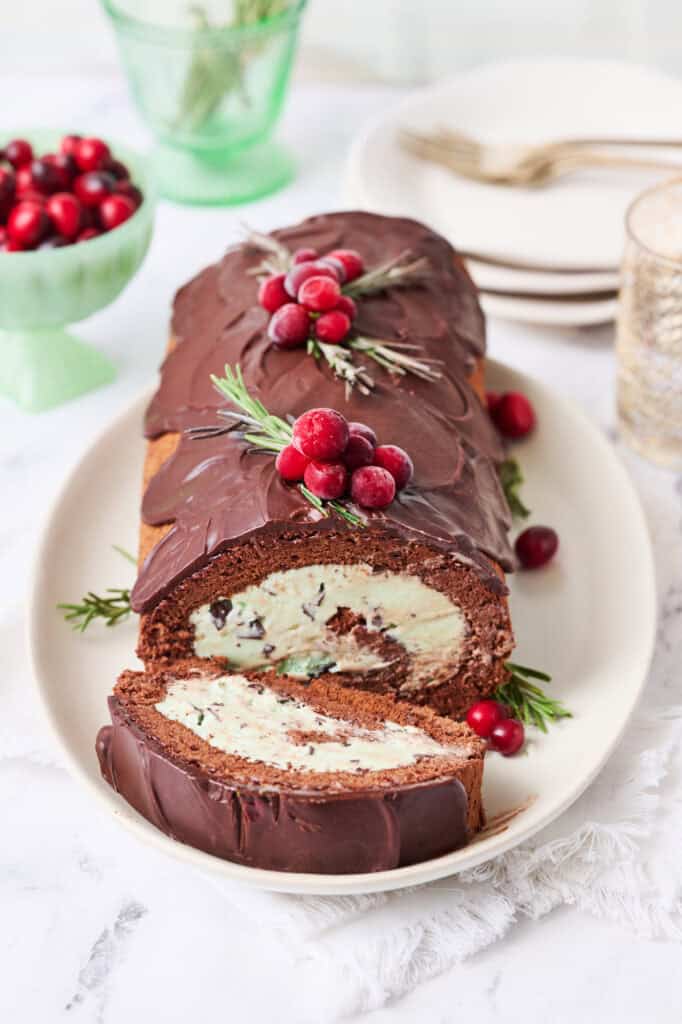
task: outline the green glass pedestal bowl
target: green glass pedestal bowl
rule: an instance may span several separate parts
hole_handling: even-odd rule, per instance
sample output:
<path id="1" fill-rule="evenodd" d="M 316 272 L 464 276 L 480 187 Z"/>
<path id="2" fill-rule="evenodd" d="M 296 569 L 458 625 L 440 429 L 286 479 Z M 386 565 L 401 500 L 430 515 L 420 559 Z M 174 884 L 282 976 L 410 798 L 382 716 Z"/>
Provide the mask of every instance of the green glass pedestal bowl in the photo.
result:
<path id="1" fill-rule="evenodd" d="M 109 359 L 71 334 L 65 327 L 89 316 L 112 302 L 136 273 L 148 249 L 153 227 L 154 205 L 153 183 L 141 157 L 113 141 L 112 149 L 128 166 L 132 178 L 143 192 L 144 200 L 133 216 L 118 228 L 88 241 L 60 248 L 33 251 L 0 253 L 0 396 L 10 398 L 28 412 L 40 412 L 113 380 L 116 371 Z M 39 152 L 56 151 L 60 136 L 54 132 L 13 132 L 15 136 L 28 138 Z"/>
<path id="2" fill-rule="evenodd" d="M 158 141 L 152 164 L 161 195 L 183 203 L 219 205 L 247 202 L 270 193 L 287 184 L 293 176 L 294 164 L 286 149 L 270 138 L 280 114 L 291 72 L 300 19 L 307 0 L 225 0 L 190 4 L 183 0 L 101 0 L 114 27 L 135 105 Z"/>

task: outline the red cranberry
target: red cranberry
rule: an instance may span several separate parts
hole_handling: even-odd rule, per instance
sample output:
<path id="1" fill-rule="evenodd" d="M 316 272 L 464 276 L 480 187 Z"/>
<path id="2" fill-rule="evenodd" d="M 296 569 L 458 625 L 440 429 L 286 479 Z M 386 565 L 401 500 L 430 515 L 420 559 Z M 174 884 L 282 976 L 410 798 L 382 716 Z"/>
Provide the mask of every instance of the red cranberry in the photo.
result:
<path id="1" fill-rule="evenodd" d="M 72 134 L 63 137 L 60 144 L 60 152 L 73 158 L 76 157 L 77 150 L 82 138 L 80 135 Z"/>
<path id="2" fill-rule="evenodd" d="M 326 500 L 333 500 L 339 498 L 345 493 L 348 481 L 348 471 L 342 463 L 336 462 L 321 462 L 311 461 L 305 469 L 304 478 L 305 486 L 317 497 Z"/>
<path id="3" fill-rule="evenodd" d="M 474 704 L 469 710 L 466 717 L 467 724 L 482 738 L 488 738 L 497 724 L 509 717 L 508 710 L 504 704 L 495 700 L 483 700 Z"/>
<path id="4" fill-rule="evenodd" d="M 20 251 L 24 248 L 21 245 L 11 239 L 7 239 L 3 247 L 3 251 L 7 252 Z"/>
<path id="5" fill-rule="evenodd" d="M 139 207 L 143 201 L 143 194 L 140 189 L 129 180 L 120 180 L 116 182 L 114 191 L 117 194 L 125 195 L 134 202 L 136 207 Z"/>
<path id="6" fill-rule="evenodd" d="M 74 155 L 77 163 L 81 171 L 93 171 L 103 168 L 110 159 L 110 151 L 108 146 L 101 140 L 97 138 L 81 138 L 76 146 Z"/>
<path id="7" fill-rule="evenodd" d="M 48 195 L 56 191 L 61 185 L 61 176 L 59 171 L 49 162 L 45 159 L 35 159 L 30 165 L 32 184 L 35 189 L 43 194 Z"/>
<path id="8" fill-rule="evenodd" d="M 32 249 L 45 237 L 49 228 L 49 220 L 44 210 L 35 203 L 23 201 L 15 206 L 8 217 L 7 230 L 9 240 L 23 249 Z"/>
<path id="9" fill-rule="evenodd" d="M 337 281 L 329 277 L 316 275 L 307 279 L 301 286 L 298 293 L 299 302 L 311 312 L 323 312 L 334 309 L 340 296 L 340 287 Z"/>
<path id="10" fill-rule="evenodd" d="M 346 280 L 346 272 L 343 263 L 339 260 L 330 256 L 320 258 L 319 263 L 321 266 L 328 267 L 333 273 L 337 281 L 342 285 Z"/>
<path id="11" fill-rule="evenodd" d="M 65 192 L 58 192 L 49 198 L 46 205 L 46 210 L 59 234 L 70 240 L 75 239 L 81 227 L 82 215 L 82 208 L 80 202 L 73 194 Z"/>
<path id="12" fill-rule="evenodd" d="M 73 191 L 84 206 L 98 206 L 113 192 L 115 185 L 115 179 L 108 172 L 100 171 L 94 171 L 82 174 L 75 178 L 73 185 Z"/>
<path id="13" fill-rule="evenodd" d="M 289 444 L 278 453 L 276 460 L 276 468 L 280 476 L 287 482 L 298 482 L 303 480 L 306 467 L 308 466 L 310 460 L 295 448 L 293 444 Z"/>
<path id="14" fill-rule="evenodd" d="M 336 281 L 335 273 L 328 267 L 323 266 L 317 261 L 308 261 L 295 265 L 287 274 L 285 280 L 285 287 L 289 295 L 296 299 L 303 283 L 309 278 L 316 276 L 327 276 Z"/>
<path id="15" fill-rule="evenodd" d="M 388 506 L 395 498 L 396 486 L 393 476 L 386 470 L 378 466 L 373 465 L 361 467 L 353 472 L 351 483 L 351 494 L 355 502 L 364 508 L 375 509 L 382 509 Z"/>
<path id="16" fill-rule="evenodd" d="M 357 306 L 354 300 L 350 296 L 342 295 L 339 300 L 335 309 L 346 314 L 352 322 L 357 315 Z"/>
<path id="17" fill-rule="evenodd" d="M 344 267 L 347 283 L 362 275 L 364 268 L 363 259 L 357 251 L 349 249 L 337 249 L 327 254 L 327 258 L 338 260 Z"/>
<path id="18" fill-rule="evenodd" d="M 525 737 L 524 725 L 518 720 L 511 718 L 506 718 L 495 725 L 490 734 L 489 741 L 491 748 L 506 756 L 510 756 L 516 753 L 523 745 Z"/>
<path id="19" fill-rule="evenodd" d="M 76 239 L 76 243 L 85 242 L 99 236 L 102 233 L 94 227 L 87 227 L 80 232 Z"/>
<path id="20" fill-rule="evenodd" d="M 317 260 L 319 254 L 314 248 L 300 248 L 294 252 L 292 259 L 294 265 Z"/>
<path id="21" fill-rule="evenodd" d="M 115 194 L 105 197 L 99 207 L 99 218 L 103 228 L 107 231 L 117 228 L 130 218 L 136 211 L 136 207 L 133 201 L 129 198 L 122 195 Z"/>
<path id="22" fill-rule="evenodd" d="M 344 340 L 351 328 L 351 324 L 350 320 L 346 314 L 337 310 L 332 310 L 321 315 L 315 322 L 315 332 L 316 336 L 320 341 L 333 344 L 339 343 Z"/>
<path id="23" fill-rule="evenodd" d="M 14 200 L 15 192 L 15 176 L 12 171 L 0 167 L 0 222 L 4 222 L 11 209 Z"/>
<path id="24" fill-rule="evenodd" d="M 4 149 L 5 158 L 13 167 L 18 168 L 29 164 L 33 158 L 33 152 L 31 144 L 27 141 L 23 139 L 14 139 L 7 144 Z"/>
<path id="25" fill-rule="evenodd" d="M 297 418 L 293 426 L 293 443 L 298 450 L 311 459 L 321 461 L 333 461 L 341 457 L 348 443 L 349 435 L 347 420 L 338 412 L 328 408 L 316 408 L 307 411 Z"/>
<path id="26" fill-rule="evenodd" d="M 0 248 L 4 247 L 4 246 L 7 241 L 7 233 L 5 227 L 0 226 Z"/>
<path id="27" fill-rule="evenodd" d="M 55 176 L 58 182 L 57 187 L 59 191 L 65 191 L 70 189 L 73 180 L 77 173 L 77 166 L 73 157 L 63 153 L 57 154 L 49 154 L 42 159 L 54 168 Z"/>
<path id="28" fill-rule="evenodd" d="M 30 165 L 25 165 L 16 170 L 15 180 L 16 194 L 21 196 L 28 191 L 33 189 L 33 179 Z"/>
<path id="29" fill-rule="evenodd" d="M 501 434 L 512 439 L 519 439 L 530 433 L 535 426 L 536 418 L 533 408 L 529 400 L 522 394 L 518 392 L 510 392 L 503 394 L 493 409 L 491 414 L 494 422 Z"/>
<path id="30" fill-rule="evenodd" d="M 260 283 L 258 295 L 258 300 L 261 306 L 270 313 L 273 313 L 282 306 L 290 301 L 289 297 L 284 288 L 284 284 L 285 274 L 282 273 L 268 277 Z"/>
<path id="31" fill-rule="evenodd" d="M 551 560 L 558 549 L 559 543 L 558 535 L 552 528 L 543 526 L 533 526 L 524 530 L 518 537 L 515 544 L 516 553 L 522 566 L 528 569 L 535 569 L 543 566 Z"/>
<path id="32" fill-rule="evenodd" d="M 352 421 L 349 424 L 349 434 L 358 434 L 366 438 L 371 443 L 374 448 L 377 444 L 377 436 L 374 430 L 366 424 L 360 422 Z"/>
<path id="33" fill-rule="evenodd" d="M 104 169 L 108 172 L 112 174 L 114 178 L 118 181 L 126 180 L 130 178 L 129 169 L 120 161 L 113 158 L 106 162 Z"/>
<path id="34" fill-rule="evenodd" d="M 371 465 L 374 455 L 374 447 L 368 438 L 356 433 L 350 433 L 348 443 L 343 456 L 343 460 L 345 464 L 351 471 L 361 467 Z"/>
<path id="35" fill-rule="evenodd" d="M 268 336 L 272 342 L 282 348 L 294 348 L 306 343 L 310 333 L 310 319 L 303 307 L 293 302 L 287 302 L 274 313 L 268 325 Z"/>
<path id="36" fill-rule="evenodd" d="M 44 209 L 48 197 L 44 194 L 33 189 L 27 189 L 17 196 L 17 200 L 24 202 L 30 202 Z"/>
<path id="37" fill-rule="evenodd" d="M 399 446 L 391 445 L 382 445 L 376 448 L 374 455 L 374 464 L 381 467 L 389 472 L 393 478 L 398 491 L 404 488 L 410 480 L 413 474 L 413 464 L 409 455 Z"/>
<path id="38" fill-rule="evenodd" d="M 499 403 L 502 396 L 499 392 L 491 391 L 487 391 L 485 394 L 486 404 L 488 411 L 491 416 Z"/>

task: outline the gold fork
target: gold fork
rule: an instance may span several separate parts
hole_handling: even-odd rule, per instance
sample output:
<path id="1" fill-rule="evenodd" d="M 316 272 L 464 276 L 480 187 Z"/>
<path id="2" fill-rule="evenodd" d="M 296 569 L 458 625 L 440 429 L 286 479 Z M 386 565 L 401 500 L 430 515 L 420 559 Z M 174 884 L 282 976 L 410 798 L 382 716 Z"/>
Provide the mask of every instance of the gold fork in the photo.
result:
<path id="1" fill-rule="evenodd" d="M 593 140 L 592 144 L 585 140 L 560 141 L 539 146 L 487 145 L 461 134 L 443 130 L 429 134 L 420 134 L 408 129 L 400 129 L 399 134 L 400 143 L 406 150 L 422 159 L 440 164 L 460 175 L 482 183 L 505 185 L 538 187 L 585 167 L 610 167 L 638 169 L 682 171 L 682 164 L 667 161 L 617 155 L 597 151 L 589 145 L 675 145 L 658 140 L 649 143 L 642 140 Z"/>

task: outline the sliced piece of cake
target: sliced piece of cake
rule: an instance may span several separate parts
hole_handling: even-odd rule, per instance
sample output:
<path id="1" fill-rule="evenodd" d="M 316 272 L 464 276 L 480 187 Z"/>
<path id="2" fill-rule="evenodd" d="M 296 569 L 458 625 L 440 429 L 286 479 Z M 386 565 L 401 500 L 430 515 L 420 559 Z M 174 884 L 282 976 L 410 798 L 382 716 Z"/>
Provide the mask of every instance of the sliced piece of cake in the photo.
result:
<path id="1" fill-rule="evenodd" d="M 97 749 L 103 776 L 136 810 L 169 836 L 217 856 L 251 866 L 284 871 L 337 874 L 379 871 L 430 859 L 460 848 L 482 825 L 481 790 L 484 744 L 467 726 L 387 696 L 354 691 L 322 677 L 306 685 L 272 673 L 226 673 L 206 662 L 177 664 L 167 671 L 123 672 L 109 701 L 112 724 L 99 731 Z"/>

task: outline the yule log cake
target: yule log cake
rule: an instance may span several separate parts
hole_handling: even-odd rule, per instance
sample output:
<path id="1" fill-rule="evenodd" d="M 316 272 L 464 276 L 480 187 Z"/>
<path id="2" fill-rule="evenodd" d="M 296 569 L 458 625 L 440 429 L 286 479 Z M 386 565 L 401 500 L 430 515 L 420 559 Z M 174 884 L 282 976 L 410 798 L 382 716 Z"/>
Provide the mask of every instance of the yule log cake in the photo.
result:
<path id="1" fill-rule="evenodd" d="M 139 575 L 131 598 L 141 617 L 139 653 L 151 676 L 138 682 L 142 690 L 161 686 L 157 674 L 189 659 L 223 673 L 226 690 L 267 671 L 306 683 L 319 676 L 351 691 L 354 710 L 365 706 L 397 726 L 393 700 L 384 706 L 375 695 L 382 693 L 456 719 L 477 699 L 490 695 L 506 678 L 505 660 L 513 647 L 503 574 L 511 567 L 509 512 L 496 470 L 504 455 L 483 403 L 485 328 L 475 289 L 456 253 L 444 239 L 413 221 L 354 212 L 320 216 L 234 248 L 181 289 L 176 297 L 170 346 L 146 420 L 147 439 Z M 238 368 L 240 387 L 285 429 L 313 408 L 331 409 L 408 453 L 414 468 L 408 483 L 381 509 L 356 500 L 355 478 L 340 502 L 324 502 L 281 476 L 272 453 L 253 446 L 230 389 L 214 386 L 232 368 Z M 259 304 L 258 274 L 270 244 L 278 260 L 309 248 L 322 255 L 340 249 L 360 252 L 366 271 L 388 267 L 384 286 L 345 290 L 355 297 L 352 332 L 344 345 L 278 345 L 269 312 Z M 234 759 L 251 761 L 244 749 L 229 748 L 230 767 L 210 756 L 210 736 L 198 742 L 188 721 L 173 726 L 190 732 L 179 742 L 159 728 L 159 719 L 134 721 L 122 713 L 122 695 L 136 688 L 125 676 L 112 706 L 114 729 L 128 729 L 135 743 L 107 736 L 104 775 L 148 818 L 175 837 L 235 860 L 242 856 L 229 845 L 208 839 L 184 787 L 175 815 L 160 815 L 140 796 L 150 761 L 131 752 L 148 742 L 158 754 L 172 738 L 167 758 L 206 792 L 215 782 L 234 792 Z M 443 821 L 444 849 L 459 846 L 479 822 L 480 772 L 465 783 L 453 773 L 465 807 L 466 828 Z M 341 868 L 302 854 L 308 870 L 364 870 L 372 857 L 364 854 Z M 404 787 L 405 761 L 388 767 L 383 801 Z M 434 782 L 427 752 L 415 754 L 421 797 Z M 337 785 L 314 787 L 318 809 L 328 787 L 338 798 L 351 775 L 341 766 Z M 392 372 L 407 351 L 432 372 Z M 350 385 L 339 350 L 361 371 Z M 249 851 L 250 863 L 270 864 L 259 845 Z M 399 278 L 406 261 L 421 272 Z M 167 701 L 155 702 L 157 716 L 166 717 Z M 360 755 L 359 773 L 373 774 Z M 215 807 L 228 816 L 227 797 Z M 274 770 L 279 763 L 253 752 Z M 310 330 L 323 336 L 313 314 Z M 347 793 L 363 787 L 356 779 Z"/>

